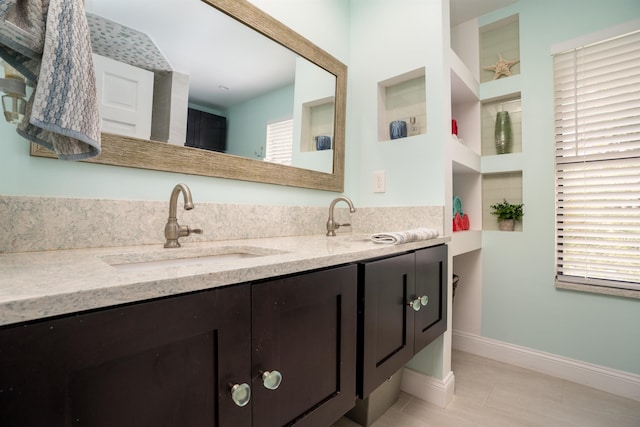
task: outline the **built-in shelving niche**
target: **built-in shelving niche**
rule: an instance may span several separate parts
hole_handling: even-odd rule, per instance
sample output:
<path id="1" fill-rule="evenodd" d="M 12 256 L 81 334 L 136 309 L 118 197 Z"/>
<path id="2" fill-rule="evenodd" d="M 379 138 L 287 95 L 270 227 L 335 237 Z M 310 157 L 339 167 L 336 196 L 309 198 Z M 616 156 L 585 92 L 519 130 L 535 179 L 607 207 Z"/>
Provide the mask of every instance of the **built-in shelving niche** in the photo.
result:
<path id="1" fill-rule="evenodd" d="M 499 230 L 496 216 L 491 214 L 491 205 L 502 202 L 503 199 L 512 204 L 518 204 L 523 203 L 522 176 L 522 171 L 514 171 L 510 172 L 491 173 L 482 175 L 482 208 L 483 230 Z M 526 204 L 523 209 L 525 214 L 522 222 L 516 222 L 515 231 L 523 231 L 523 224 L 526 219 Z"/>
<path id="2" fill-rule="evenodd" d="M 479 49 L 480 71 L 480 82 L 482 83 L 494 80 L 495 72 L 491 70 L 486 70 L 485 67 L 497 64 L 500 54 L 504 60 L 516 60 L 520 59 L 519 37 L 519 15 L 516 14 L 502 20 L 494 22 L 479 29 L 480 33 L 479 35 L 480 45 Z M 509 68 L 511 75 L 515 75 L 520 74 L 520 62 Z"/>
<path id="3" fill-rule="evenodd" d="M 397 76 L 378 83 L 378 141 L 386 141 L 391 140 L 389 126 L 392 121 L 405 121 L 407 125 L 407 137 L 424 134 L 426 133 L 426 92 L 425 69 L 422 68 Z"/>
<path id="4" fill-rule="evenodd" d="M 332 140 L 331 147 L 333 147 L 333 141 L 334 131 L 333 126 L 335 110 L 335 101 L 333 96 L 328 98 L 303 104 L 303 110 L 301 126 L 301 132 L 300 151 L 305 152 L 316 151 L 316 146 L 315 137 L 323 135 L 330 136 Z"/>
<path id="5" fill-rule="evenodd" d="M 461 331 L 481 336 L 483 287 L 482 278 L 482 250 L 473 250 L 453 256 L 453 272 L 458 278 L 457 286 L 454 295 L 452 309 L 452 329 L 455 331 Z"/>
<path id="6" fill-rule="evenodd" d="M 512 146 L 511 153 L 517 153 L 522 152 L 522 115 L 520 94 L 514 94 L 491 100 L 483 101 L 481 109 L 481 156 L 488 156 L 497 155 L 495 143 L 495 130 L 497 113 L 501 111 L 505 111 L 509 113 L 512 131 Z"/>
<path id="7" fill-rule="evenodd" d="M 482 209 L 481 190 L 482 182 L 481 175 L 475 171 L 458 164 L 454 163 L 454 168 L 458 171 L 453 173 L 452 182 L 452 186 L 453 196 L 458 197 L 461 201 L 463 213 L 468 216 L 470 226 L 469 230 L 453 232 L 451 246 L 452 254 L 456 255 L 481 248 L 482 214 Z"/>

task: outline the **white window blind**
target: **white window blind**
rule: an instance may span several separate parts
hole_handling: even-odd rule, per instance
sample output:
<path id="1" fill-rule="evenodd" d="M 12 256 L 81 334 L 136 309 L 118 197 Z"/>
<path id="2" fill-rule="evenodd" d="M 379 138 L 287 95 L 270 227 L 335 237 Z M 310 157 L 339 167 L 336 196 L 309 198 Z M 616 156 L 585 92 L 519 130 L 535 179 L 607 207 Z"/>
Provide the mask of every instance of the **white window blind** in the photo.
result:
<path id="1" fill-rule="evenodd" d="M 292 160 L 293 138 L 293 119 L 289 119 L 267 125 L 267 131 L 266 152 L 264 160 L 270 162 L 287 165 L 291 165 Z"/>
<path id="2" fill-rule="evenodd" d="M 554 72 L 556 171 L 556 217 L 557 281 L 640 290 L 640 30 L 630 34 L 554 55 Z"/>

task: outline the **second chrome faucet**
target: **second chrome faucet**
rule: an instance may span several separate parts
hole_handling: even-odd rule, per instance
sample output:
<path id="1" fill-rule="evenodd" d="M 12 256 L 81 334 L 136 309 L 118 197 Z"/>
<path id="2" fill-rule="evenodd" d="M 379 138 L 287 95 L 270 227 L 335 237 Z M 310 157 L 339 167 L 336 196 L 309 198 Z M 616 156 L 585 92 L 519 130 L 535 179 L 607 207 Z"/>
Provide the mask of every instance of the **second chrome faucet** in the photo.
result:
<path id="1" fill-rule="evenodd" d="M 326 236 L 336 236 L 335 230 L 342 226 L 348 226 L 351 224 L 338 224 L 334 219 L 334 210 L 335 206 L 339 201 L 343 201 L 348 204 L 350 212 L 354 213 L 356 210 L 352 202 L 349 198 L 345 197 L 339 197 L 334 199 L 331 203 L 329 207 L 329 217 L 326 225 L 327 229 Z"/>

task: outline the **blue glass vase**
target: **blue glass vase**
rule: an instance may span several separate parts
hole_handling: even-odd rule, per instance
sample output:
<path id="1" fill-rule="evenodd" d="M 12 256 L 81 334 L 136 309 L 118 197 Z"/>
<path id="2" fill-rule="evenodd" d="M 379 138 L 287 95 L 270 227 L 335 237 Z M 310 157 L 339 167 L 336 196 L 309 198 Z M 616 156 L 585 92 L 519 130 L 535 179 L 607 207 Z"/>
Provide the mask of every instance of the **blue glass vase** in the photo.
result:
<path id="1" fill-rule="evenodd" d="M 325 135 L 315 136 L 316 150 L 319 150 L 317 151 L 331 149 L 331 137 Z"/>
<path id="2" fill-rule="evenodd" d="M 403 138 L 407 136 L 407 123 L 404 121 L 392 121 L 390 124 L 390 137 L 392 140 L 395 139 Z"/>

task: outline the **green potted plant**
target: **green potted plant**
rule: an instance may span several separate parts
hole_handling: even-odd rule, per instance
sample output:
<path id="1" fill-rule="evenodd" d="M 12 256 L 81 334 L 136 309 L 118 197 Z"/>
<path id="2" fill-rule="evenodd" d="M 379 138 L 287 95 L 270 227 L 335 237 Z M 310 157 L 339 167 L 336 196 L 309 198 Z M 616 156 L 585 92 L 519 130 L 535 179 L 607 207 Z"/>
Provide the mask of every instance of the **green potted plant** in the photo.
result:
<path id="1" fill-rule="evenodd" d="M 512 204 L 503 199 L 503 202 L 497 203 L 490 206 L 493 210 L 491 213 L 497 217 L 499 228 L 502 231 L 513 231 L 515 226 L 515 221 L 521 221 L 523 214 L 524 216 L 523 209 L 524 204 Z"/>

